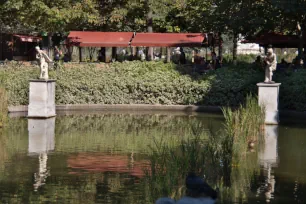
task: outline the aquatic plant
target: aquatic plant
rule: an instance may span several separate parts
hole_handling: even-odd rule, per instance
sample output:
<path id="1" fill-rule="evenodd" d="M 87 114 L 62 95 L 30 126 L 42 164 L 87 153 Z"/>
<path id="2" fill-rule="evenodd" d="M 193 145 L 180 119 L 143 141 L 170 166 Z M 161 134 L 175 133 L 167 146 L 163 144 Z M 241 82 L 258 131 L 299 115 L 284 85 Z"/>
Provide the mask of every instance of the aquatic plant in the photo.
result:
<path id="1" fill-rule="evenodd" d="M 224 118 L 225 116 L 224 128 L 216 132 L 211 131 L 203 138 L 201 138 L 202 130 L 200 127 L 194 129 L 191 138 L 195 139 L 182 140 L 180 144 L 175 146 L 170 146 L 162 142 L 156 143 L 150 156 L 150 166 L 146 171 L 146 179 L 149 203 L 160 197 L 169 196 L 175 199 L 179 199 L 184 193 L 185 186 L 184 184 L 185 178 L 188 172 L 194 172 L 204 178 L 212 186 L 219 189 L 220 199 L 220 203 L 226 203 L 246 199 L 248 190 L 251 188 L 251 182 L 254 175 L 258 172 L 257 159 L 257 155 L 249 151 L 248 146 L 248 141 L 253 141 L 257 143 L 255 150 L 262 142 L 262 132 L 260 128 L 264 121 L 264 110 L 258 106 L 257 99 L 249 95 L 245 104 L 234 110 L 227 108 L 223 108 Z"/>
<path id="2" fill-rule="evenodd" d="M 234 146 L 234 153 L 239 154 L 242 152 L 247 152 L 247 147 L 248 149 L 250 143 L 262 141 L 259 137 L 262 136 L 262 128 L 264 124 L 265 118 L 265 109 L 259 106 L 257 98 L 252 96 L 253 95 L 248 95 L 245 104 L 240 106 L 238 109 L 234 110 L 228 107 L 223 107 L 223 114 L 225 118 L 224 128 L 226 136 Z"/>

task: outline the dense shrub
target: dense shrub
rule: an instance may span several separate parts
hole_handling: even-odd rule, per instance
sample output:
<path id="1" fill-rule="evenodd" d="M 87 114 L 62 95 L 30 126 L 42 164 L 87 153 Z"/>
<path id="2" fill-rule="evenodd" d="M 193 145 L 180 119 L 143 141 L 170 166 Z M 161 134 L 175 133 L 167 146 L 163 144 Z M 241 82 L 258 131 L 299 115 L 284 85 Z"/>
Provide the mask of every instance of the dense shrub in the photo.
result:
<path id="1" fill-rule="evenodd" d="M 306 76 L 306 70 L 305 70 L 299 69 L 301 70 L 293 71 L 289 71 L 282 73 L 277 73 L 275 76 L 275 80 L 278 82 L 282 83 L 280 89 L 280 108 L 283 109 L 288 109 L 302 111 L 306 111 L 306 86 L 305 82 Z"/>
<path id="2" fill-rule="evenodd" d="M 251 69 L 249 65 L 219 69 L 203 75 L 195 74 L 191 65 L 181 66 L 169 63 L 167 64 L 160 62 L 135 62 L 112 63 L 108 65 L 104 64 L 66 64 L 55 71 L 50 71 L 50 78 L 57 78 L 56 93 L 56 103 L 59 104 L 188 104 L 222 106 L 237 106 L 245 101 L 246 95 L 250 93 L 257 94 L 257 82 L 263 81 L 264 76 L 263 72 L 258 71 Z M 28 80 L 32 78 L 36 78 L 39 74 L 39 67 L 30 65 L 26 66 L 6 66 L 0 70 L 0 81 L 5 87 L 7 91 L 9 105 L 24 105 L 28 104 L 28 89 L 29 85 Z M 278 74 L 275 79 L 283 83 L 281 87 L 281 107 L 287 109 L 306 110 L 306 105 L 304 105 L 302 99 L 306 97 L 305 88 L 303 83 L 305 72 L 303 71 L 296 73 L 290 73 Z"/>
<path id="3" fill-rule="evenodd" d="M 232 69 L 224 70 L 219 70 L 202 76 L 191 72 L 193 68 L 189 66 L 183 67 L 179 67 L 173 64 L 166 64 L 159 62 L 126 62 L 122 63 L 114 63 L 107 66 L 101 66 L 101 64 L 68 64 L 55 72 L 51 72 L 49 76 L 57 79 L 56 94 L 56 104 L 82 104 L 86 103 L 95 104 L 180 104 L 229 105 L 236 106 L 242 101 L 247 93 L 256 91 L 256 82 L 261 79 L 261 74 L 252 70 L 242 69 L 237 71 Z M 28 80 L 32 78 L 37 78 L 39 71 L 38 67 L 27 67 L 10 69 L 8 68 L 1 71 L 1 75 L 5 75 L 3 80 L 9 96 L 9 103 L 12 105 L 21 105 L 28 104 Z"/>

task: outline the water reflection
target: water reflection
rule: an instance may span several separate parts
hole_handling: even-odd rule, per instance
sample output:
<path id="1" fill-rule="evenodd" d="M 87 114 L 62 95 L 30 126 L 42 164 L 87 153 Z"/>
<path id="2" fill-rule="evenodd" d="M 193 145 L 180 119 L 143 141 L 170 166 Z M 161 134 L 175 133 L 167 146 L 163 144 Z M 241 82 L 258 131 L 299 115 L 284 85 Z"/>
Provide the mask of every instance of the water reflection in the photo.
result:
<path id="1" fill-rule="evenodd" d="M 264 194 L 266 203 L 270 203 L 273 198 L 274 200 L 275 184 L 276 184 L 275 177 L 273 169 L 273 167 L 277 167 L 278 163 L 278 151 L 277 147 L 278 133 L 278 126 L 276 125 L 266 125 L 265 128 L 264 146 L 260 149 L 259 154 L 259 164 L 261 165 L 262 169 L 262 173 L 265 179 L 264 180 L 261 185 L 257 190 L 257 195 L 256 193 L 257 198 L 260 194 Z"/>
<path id="2" fill-rule="evenodd" d="M 306 128 L 291 126 L 273 126 L 266 128 L 266 143 L 259 145 L 255 144 L 254 152 L 239 154 L 237 158 L 218 150 L 221 138 L 216 137 L 216 146 L 211 149 L 216 151 L 208 151 L 207 141 L 211 138 L 207 135 L 209 129 L 222 130 L 223 118 L 204 115 L 197 116 L 152 114 L 148 115 L 122 114 L 90 114 L 77 116 L 60 116 L 55 119 L 43 120 L 29 120 L 21 118 L 15 118 L 10 120 L 7 128 L 0 133 L 0 203 L 89 203 L 148 204 L 153 203 L 150 197 L 155 198 L 167 196 L 182 197 L 184 190 L 184 180 L 186 175 L 182 175 L 184 165 L 193 164 L 212 187 L 218 187 L 222 194 L 218 203 L 264 203 L 268 201 L 272 203 L 306 203 L 306 167 L 304 163 L 306 156 Z M 154 165 L 150 156 L 154 152 L 151 147 L 162 142 L 166 143 L 168 147 L 172 147 L 167 153 L 172 159 L 163 161 L 168 170 L 166 175 L 147 178 L 143 168 Z M 198 143 L 192 143 L 192 138 L 195 130 L 202 130 L 200 136 L 203 140 Z M 196 148 L 196 156 L 191 155 L 192 148 Z M 164 169 L 156 168 L 161 173 L 165 173 Z M 35 184 L 37 191 L 33 191 L 33 184 Z M 158 148 L 160 152 L 168 149 Z M 187 161 L 186 157 L 192 157 Z"/>
<path id="3" fill-rule="evenodd" d="M 39 167 L 38 172 L 34 173 L 34 179 L 35 181 L 33 185 L 36 192 L 40 186 L 44 185 L 48 176 L 50 176 L 50 172 L 47 167 L 48 153 L 54 150 L 54 146 L 55 146 L 54 142 L 55 130 L 55 118 L 51 118 L 47 119 L 28 119 L 28 124 L 29 144 L 28 151 L 29 155 L 34 157 L 38 155 Z"/>

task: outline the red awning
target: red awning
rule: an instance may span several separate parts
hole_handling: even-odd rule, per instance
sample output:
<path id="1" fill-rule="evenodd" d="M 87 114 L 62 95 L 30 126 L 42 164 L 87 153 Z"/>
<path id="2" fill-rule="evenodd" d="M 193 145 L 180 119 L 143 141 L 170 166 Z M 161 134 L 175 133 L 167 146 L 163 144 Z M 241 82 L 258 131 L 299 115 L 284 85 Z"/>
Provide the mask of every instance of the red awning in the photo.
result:
<path id="1" fill-rule="evenodd" d="M 200 47 L 203 45 L 204 39 L 206 42 L 206 34 L 200 33 L 137 33 L 135 37 L 133 39 L 131 43 L 131 46 L 140 47 L 140 46 L 149 47 Z"/>
<path id="2" fill-rule="evenodd" d="M 15 37 L 19 39 L 20 41 L 25 42 L 39 42 L 43 39 L 42 38 L 33 36 L 19 35 L 12 35 Z"/>
<path id="3" fill-rule="evenodd" d="M 68 37 L 68 40 L 72 43 L 78 46 L 83 47 L 128 47 L 134 33 L 132 32 L 99 32 L 79 31 L 71 31 Z"/>

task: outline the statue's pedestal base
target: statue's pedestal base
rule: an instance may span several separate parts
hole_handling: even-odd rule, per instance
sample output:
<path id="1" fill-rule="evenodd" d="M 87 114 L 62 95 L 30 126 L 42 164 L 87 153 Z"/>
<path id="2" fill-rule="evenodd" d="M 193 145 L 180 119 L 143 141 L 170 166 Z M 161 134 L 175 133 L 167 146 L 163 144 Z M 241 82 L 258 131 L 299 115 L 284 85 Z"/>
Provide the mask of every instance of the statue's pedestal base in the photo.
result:
<path id="1" fill-rule="evenodd" d="M 56 115 L 55 104 L 55 88 L 56 80 L 30 80 L 29 96 L 28 117 L 31 118 L 48 118 L 53 117 Z"/>
<path id="2" fill-rule="evenodd" d="M 279 113 L 278 109 L 279 97 L 279 88 L 281 84 L 282 83 L 259 83 L 257 84 L 258 88 L 258 95 L 259 105 L 265 108 L 265 114 L 266 112 L 265 120 L 265 124 L 278 124 L 279 122 Z"/>

